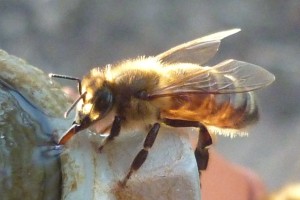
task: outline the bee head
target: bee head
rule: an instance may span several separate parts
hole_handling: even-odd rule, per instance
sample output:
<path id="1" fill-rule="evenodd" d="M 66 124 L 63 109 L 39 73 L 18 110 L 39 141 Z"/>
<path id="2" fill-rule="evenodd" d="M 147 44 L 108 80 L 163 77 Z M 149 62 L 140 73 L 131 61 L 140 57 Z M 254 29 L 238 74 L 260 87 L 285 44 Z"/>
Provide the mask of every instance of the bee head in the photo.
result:
<path id="1" fill-rule="evenodd" d="M 83 84 L 85 83 L 83 80 L 82 84 L 83 94 L 82 101 L 78 103 L 77 108 L 77 115 L 75 119 L 74 124 L 76 124 L 80 126 L 79 130 L 77 131 L 87 128 L 95 122 L 102 119 L 111 111 L 113 104 L 114 99 L 113 96 L 112 92 L 108 85 L 104 82 L 103 81 L 100 85 L 99 81 L 95 81 L 91 80 L 93 81 L 88 81 L 88 85 Z"/>
<path id="2" fill-rule="evenodd" d="M 87 75 L 86 75 L 82 81 L 79 78 L 68 76 L 56 74 L 49 74 L 49 77 L 61 78 L 66 79 L 78 81 L 78 88 L 80 96 L 70 107 L 65 113 L 66 118 L 73 108 L 77 105 L 77 114 L 72 126 L 70 128 L 64 135 L 63 137 L 59 139 L 59 144 L 64 144 L 74 135 L 78 132 L 85 129 L 89 127 L 94 123 L 104 118 L 112 109 L 114 100 L 113 95 L 108 83 L 107 83 L 103 72 L 97 68 L 95 68 Z"/>

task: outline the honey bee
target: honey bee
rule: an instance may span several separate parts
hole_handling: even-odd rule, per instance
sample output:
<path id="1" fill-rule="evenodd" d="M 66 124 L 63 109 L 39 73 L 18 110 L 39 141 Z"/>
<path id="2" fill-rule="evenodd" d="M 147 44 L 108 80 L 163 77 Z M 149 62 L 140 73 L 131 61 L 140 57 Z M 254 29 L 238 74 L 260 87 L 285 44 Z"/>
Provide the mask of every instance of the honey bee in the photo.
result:
<path id="1" fill-rule="evenodd" d="M 123 131 L 138 127 L 146 129 L 148 133 L 145 139 L 143 147 L 133 161 L 125 178 L 121 181 L 121 185 L 125 186 L 132 173 L 139 169 L 146 159 L 149 151 L 153 144 L 161 126 L 180 127 L 194 127 L 199 128 L 199 136 L 195 154 L 199 171 L 206 169 L 208 161 L 208 146 L 212 144 L 210 133 L 216 133 L 234 136 L 244 133 L 243 129 L 258 120 L 258 111 L 252 91 L 268 85 L 275 80 L 274 75 L 259 66 L 237 60 L 229 59 L 213 66 L 202 66 L 216 54 L 222 39 L 240 31 L 240 29 L 233 29 L 216 33 L 190 41 L 175 47 L 154 57 L 147 57 L 143 56 L 122 61 L 113 65 L 109 65 L 92 69 L 82 80 L 78 78 L 55 74 L 49 74 L 50 77 L 64 78 L 78 81 L 78 85 L 80 96 L 67 111 L 66 115 L 77 105 L 77 113 L 73 124 L 60 140 L 60 144 L 64 144 L 75 134 L 84 129 L 92 127 L 100 123 L 109 116 L 114 116 L 114 120 L 103 130 L 110 132 L 99 148 L 101 151 L 107 142 L 111 141 Z"/>

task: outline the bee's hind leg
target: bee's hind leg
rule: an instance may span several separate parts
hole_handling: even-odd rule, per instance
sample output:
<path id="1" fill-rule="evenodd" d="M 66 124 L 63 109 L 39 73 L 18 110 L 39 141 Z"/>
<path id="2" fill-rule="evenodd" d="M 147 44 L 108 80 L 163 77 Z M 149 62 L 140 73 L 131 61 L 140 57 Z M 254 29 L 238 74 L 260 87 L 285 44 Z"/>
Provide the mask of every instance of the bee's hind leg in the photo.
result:
<path id="1" fill-rule="evenodd" d="M 101 152 L 103 148 L 106 143 L 112 141 L 115 137 L 119 135 L 121 128 L 122 117 L 118 116 L 115 116 L 114 120 L 111 127 L 110 134 L 107 136 L 99 147 L 98 149 L 100 153 Z"/>
<path id="2" fill-rule="evenodd" d="M 212 144 L 212 140 L 210 135 L 207 129 L 204 125 L 200 123 L 199 126 L 200 124 L 199 129 L 200 127 L 199 134 L 197 144 L 197 146 L 194 153 L 197 162 L 198 170 L 204 170 L 207 168 L 209 157 L 208 147 Z"/>
<path id="3" fill-rule="evenodd" d="M 195 127 L 199 128 L 199 134 L 198 139 L 197 146 L 194 153 L 196 159 L 199 172 L 201 171 L 199 170 L 204 170 L 207 168 L 209 157 L 208 146 L 212 144 L 212 140 L 210 135 L 206 127 L 201 123 L 197 121 L 180 120 L 176 119 L 168 119 L 167 118 L 163 119 L 164 124 L 174 127 Z"/>
<path id="4" fill-rule="evenodd" d="M 149 150 L 153 145 L 157 135 L 160 128 L 160 124 L 159 123 L 155 123 L 152 127 L 148 133 L 146 137 L 143 145 L 143 149 L 137 154 L 132 163 L 130 167 L 129 171 L 126 176 L 121 182 L 120 180 L 120 186 L 123 187 L 124 187 L 131 176 L 132 174 L 133 173 L 139 169 L 145 161 L 148 155 L 148 152 Z"/>

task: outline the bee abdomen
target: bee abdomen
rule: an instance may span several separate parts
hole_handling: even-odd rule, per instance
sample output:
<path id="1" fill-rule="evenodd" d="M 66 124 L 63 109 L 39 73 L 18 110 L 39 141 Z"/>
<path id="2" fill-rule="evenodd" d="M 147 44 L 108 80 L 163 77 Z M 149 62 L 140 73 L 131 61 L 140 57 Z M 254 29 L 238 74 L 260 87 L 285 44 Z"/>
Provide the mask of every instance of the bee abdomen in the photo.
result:
<path id="1" fill-rule="evenodd" d="M 162 117 L 187 120 L 198 121 L 206 125 L 219 127 L 221 128 L 238 129 L 242 128 L 257 121 L 258 117 L 258 112 L 254 97 L 252 93 L 248 92 L 249 93 L 225 94 L 187 94 L 179 96 L 175 96 L 170 99 L 171 104 L 168 110 L 163 110 L 161 113 Z"/>
<path id="2" fill-rule="evenodd" d="M 240 129 L 245 127 L 248 125 L 255 123 L 258 119 L 259 115 L 258 114 L 258 110 L 256 102 L 254 97 L 252 93 L 250 92 L 246 92 L 248 93 L 230 94 L 230 97 L 229 101 L 224 102 L 217 106 L 218 107 L 218 111 L 216 113 L 212 114 L 208 118 L 208 122 L 212 122 L 213 123 L 209 125 L 219 126 L 220 127 L 234 129 Z"/>

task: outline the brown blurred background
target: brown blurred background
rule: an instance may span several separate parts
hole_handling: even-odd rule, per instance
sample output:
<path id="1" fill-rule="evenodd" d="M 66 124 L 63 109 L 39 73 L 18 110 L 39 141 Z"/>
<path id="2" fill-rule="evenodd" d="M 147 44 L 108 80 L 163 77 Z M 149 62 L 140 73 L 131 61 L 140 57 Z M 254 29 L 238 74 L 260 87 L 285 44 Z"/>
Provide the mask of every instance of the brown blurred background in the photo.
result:
<path id="1" fill-rule="evenodd" d="M 0 48 L 24 59 L 48 73 L 51 72 L 81 77 L 90 69 L 96 65 L 100 66 L 123 59 L 134 57 L 138 55 L 154 55 L 183 42 L 217 31 L 234 28 L 242 28 L 242 32 L 225 39 L 218 55 L 211 63 L 215 63 L 227 58 L 233 58 L 253 63 L 264 67 L 276 75 L 276 82 L 271 86 L 257 93 L 261 109 L 261 119 L 258 125 L 252 128 L 248 137 L 231 139 L 220 137 L 216 146 L 219 153 L 231 161 L 252 169 L 260 176 L 270 190 L 274 190 L 285 184 L 300 180 L 300 93 L 300 0 L 252 0 L 204 0 L 200 1 L 160 0 L 127 1 L 117 0 L 104 1 L 90 0 L 29 0 L 25 1 L 9 0 L 0 0 Z M 67 80 L 64 84 L 70 84 Z"/>

